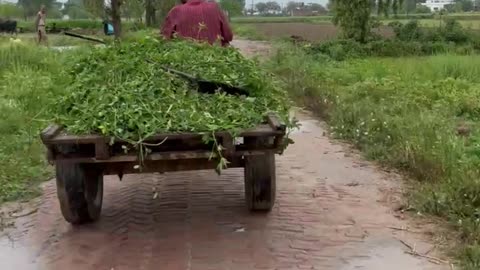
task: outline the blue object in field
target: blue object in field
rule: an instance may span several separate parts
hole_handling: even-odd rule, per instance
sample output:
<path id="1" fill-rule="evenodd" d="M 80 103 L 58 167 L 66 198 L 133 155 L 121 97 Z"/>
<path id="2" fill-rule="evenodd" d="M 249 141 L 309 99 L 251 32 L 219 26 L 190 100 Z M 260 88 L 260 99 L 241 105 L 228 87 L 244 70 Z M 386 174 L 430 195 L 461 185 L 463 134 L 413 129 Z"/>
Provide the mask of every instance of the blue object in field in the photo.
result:
<path id="1" fill-rule="evenodd" d="M 114 29 L 112 24 L 110 23 L 104 23 L 104 31 L 105 35 L 113 35 L 114 33 Z"/>

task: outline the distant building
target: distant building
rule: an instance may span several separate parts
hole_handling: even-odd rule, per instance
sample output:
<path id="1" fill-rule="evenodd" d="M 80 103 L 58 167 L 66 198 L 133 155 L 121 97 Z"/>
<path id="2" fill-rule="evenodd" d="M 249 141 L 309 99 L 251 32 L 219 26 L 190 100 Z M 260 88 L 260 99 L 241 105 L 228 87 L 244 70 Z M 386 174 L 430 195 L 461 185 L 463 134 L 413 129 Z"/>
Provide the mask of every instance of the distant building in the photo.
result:
<path id="1" fill-rule="evenodd" d="M 446 5 L 454 4 L 455 2 L 455 0 L 427 0 L 426 2 L 421 5 L 423 5 L 429 8 L 430 8 L 431 11 L 438 11 L 444 9 Z"/>

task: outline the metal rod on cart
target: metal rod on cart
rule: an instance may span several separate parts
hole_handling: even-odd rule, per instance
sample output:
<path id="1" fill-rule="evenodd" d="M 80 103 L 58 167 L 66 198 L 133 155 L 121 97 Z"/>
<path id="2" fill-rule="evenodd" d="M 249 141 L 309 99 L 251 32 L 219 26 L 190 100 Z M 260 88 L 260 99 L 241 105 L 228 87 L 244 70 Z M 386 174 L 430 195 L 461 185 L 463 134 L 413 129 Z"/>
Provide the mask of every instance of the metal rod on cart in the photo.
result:
<path id="1" fill-rule="evenodd" d="M 84 36 L 77 34 L 69 32 L 64 32 L 65 35 L 78 38 L 87 40 L 97 42 L 102 44 L 106 44 L 106 42 L 105 41 L 93 38 Z"/>

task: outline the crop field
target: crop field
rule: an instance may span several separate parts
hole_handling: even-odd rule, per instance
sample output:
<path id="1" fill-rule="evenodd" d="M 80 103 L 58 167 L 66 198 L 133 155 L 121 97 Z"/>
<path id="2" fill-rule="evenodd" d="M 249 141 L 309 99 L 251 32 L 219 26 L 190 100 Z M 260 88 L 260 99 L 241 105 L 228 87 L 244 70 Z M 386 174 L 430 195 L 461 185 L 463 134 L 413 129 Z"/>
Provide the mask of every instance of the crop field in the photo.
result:
<path id="1" fill-rule="evenodd" d="M 282 39 L 289 38 L 292 36 L 299 36 L 308 41 L 316 42 L 330 40 L 337 38 L 340 35 L 339 28 L 330 23 L 322 24 L 318 24 L 295 22 L 290 23 L 259 23 L 243 25 L 242 26 L 254 31 L 262 37 L 266 39 Z M 391 37 L 393 33 L 389 27 L 381 27 L 375 31 L 383 36 Z"/>
<path id="2" fill-rule="evenodd" d="M 246 36 L 253 37 L 257 39 L 280 39 L 287 38 L 293 35 L 300 36 L 309 41 L 322 41 L 334 39 L 339 36 L 339 29 L 331 22 L 332 16 L 326 16 L 292 17 L 250 17 L 232 18 L 233 24 L 244 31 L 240 31 L 241 36 Z M 445 19 L 456 19 L 464 28 L 476 31 L 480 30 L 480 14 L 476 13 L 467 13 L 465 14 L 451 14 L 442 16 L 425 14 L 409 15 L 403 15 L 401 14 L 396 17 L 380 18 L 380 27 L 375 31 L 380 35 L 386 37 L 392 37 L 393 33 L 392 29 L 388 25 L 390 22 L 397 22 L 406 23 L 412 20 L 418 20 L 420 26 L 427 28 L 442 28 L 445 24 Z"/>
<path id="3" fill-rule="evenodd" d="M 456 248 L 454 254 L 461 255 L 465 269 L 473 270 L 480 267 L 478 242 L 480 233 L 480 225 L 476 213 L 478 205 L 478 191 L 479 139 L 478 95 L 480 73 L 478 56 L 442 55 L 418 58 L 377 58 L 350 60 L 343 62 L 333 62 L 324 57 L 314 58 L 288 46 L 280 52 L 272 62 L 272 70 L 283 79 L 295 100 L 324 117 L 331 126 L 332 136 L 353 142 L 370 159 L 376 160 L 385 165 L 403 170 L 411 177 L 419 181 L 415 189 L 409 193 L 409 207 L 413 211 L 446 217 L 460 233 L 466 245 Z"/>

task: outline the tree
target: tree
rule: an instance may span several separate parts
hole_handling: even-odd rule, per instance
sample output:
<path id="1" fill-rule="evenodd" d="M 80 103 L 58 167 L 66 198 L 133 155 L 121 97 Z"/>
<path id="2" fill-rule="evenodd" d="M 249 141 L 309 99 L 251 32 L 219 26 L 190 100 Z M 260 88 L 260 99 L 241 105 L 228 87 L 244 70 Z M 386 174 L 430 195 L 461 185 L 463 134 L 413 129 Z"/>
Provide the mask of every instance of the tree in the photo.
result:
<path id="1" fill-rule="evenodd" d="M 156 21 L 156 13 L 155 0 L 145 0 L 145 7 L 146 25 L 149 27 L 153 27 Z"/>
<path id="2" fill-rule="evenodd" d="M 389 16 L 391 10 L 394 14 L 398 14 L 398 11 L 401 6 L 402 6 L 404 1 L 402 0 L 377 0 L 377 11 L 379 15 L 382 13 L 387 17 Z M 374 1 L 373 4 L 375 4 Z"/>
<path id="3" fill-rule="evenodd" d="M 63 11 L 64 14 L 69 16 L 70 19 L 87 19 L 92 17 L 92 15 L 86 9 L 82 0 L 69 0 L 65 3 Z"/>
<path id="4" fill-rule="evenodd" d="M 371 18 L 371 14 L 374 7 L 376 7 L 378 12 L 388 16 L 391 9 L 395 15 L 398 10 L 398 6 L 403 5 L 403 0 L 377 0 L 376 4 L 371 0 L 331 0 L 334 11 L 334 15 L 333 22 L 337 25 L 341 27 L 344 36 L 361 42 L 365 42 L 371 33 L 371 29 L 373 25 L 373 22 Z"/>
<path id="5" fill-rule="evenodd" d="M 316 3 L 309 3 L 308 5 L 307 3 L 306 9 L 312 11 L 312 12 L 321 13 L 327 13 L 327 11 L 325 7 L 320 4 Z"/>
<path id="6" fill-rule="evenodd" d="M 121 22 L 121 8 L 122 0 L 111 0 L 110 3 L 111 15 L 114 32 L 115 39 L 119 39 L 120 38 L 122 33 Z"/>
<path id="7" fill-rule="evenodd" d="M 23 16 L 23 11 L 22 7 L 16 5 L 12 3 L 0 3 L 0 19 L 1 17 L 6 18 L 19 18 Z"/>
<path id="8" fill-rule="evenodd" d="M 103 1 L 95 0 L 82 0 L 82 3 L 84 8 L 90 15 L 91 16 L 95 18 L 104 18 L 105 16 L 105 4 Z"/>
<path id="9" fill-rule="evenodd" d="M 55 1 L 56 0 L 45 0 L 41 1 L 35 0 L 18 0 L 17 6 L 18 5 L 23 8 L 24 14 L 24 18 L 32 17 L 36 15 L 42 5 L 45 5 L 48 11 L 50 9 Z"/>
<path id="10" fill-rule="evenodd" d="M 369 0 L 336 0 L 333 2 L 334 12 L 335 14 L 333 20 L 334 24 L 340 26 L 345 37 L 350 39 L 354 39 L 361 42 L 365 42 L 370 34 L 371 28 L 371 6 Z"/>
<path id="11" fill-rule="evenodd" d="M 417 4 L 415 12 L 418 14 L 430 14 L 431 12 L 430 8 L 427 8 L 429 7 L 423 5 Z"/>
<path id="12" fill-rule="evenodd" d="M 158 19 L 163 20 L 171 9 L 174 7 L 177 2 L 177 0 L 144 0 L 145 10 L 146 23 L 148 27 L 158 26 L 157 23 Z"/>
<path id="13" fill-rule="evenodd" d="M 458 0 L 456 1 L 457 9 L 458 11 L 462 12 L 469 12 L 474 10 L 474 2 L 471 0 Z"/>
<path id="14" fill-rule="evenodd" d="M 279 11 L 281 11 L 281 7 L 277 2 L 273 1 L 270 1 L 265 3 L 267 7 L 267 13 L 275 13 Z"/>
<path id="15" fill-rule="evenodd" d="M 240 5 L 239 1 L 235 0 L 221 0 L 220 3 L 220 7 L 224 10 L 228 12 L 229 16 L 237 16 L 242 15 L 243 7 L 241 6 Z"/>
<path id="16" fill-rule="evenodd" d="M 127 18 L 133 18 L 138 21 L 142 23 L 144 12 L 145 14 L 145 1 L 143 0 L 127 0 L 129 1 L 124 1 L 122 8 L 122 13 L 123 15 L 124 13 Z"/>
<path id="17" fill-rule="evenodd" d="M 295 2 L 292 1 L 288 2 L 286 7 L 286 11 L 290 13 L 291 12 L 301 7 L 301 3 L 299 2 Z"/>
<path id="18" fill-rule="evenodd" d="M 255 5 L 255 6 L 257 10 L 260 14 L 266 14 L 268 9 L 268 7 L 265 2 L 260 2 Z"/>
<path id="19" fill-rule="evenodd" d="M 403 6 L 405 13 L 409 14 L 410 13 L 415 12 L 417 1 L 415 0 L 405 0 L 404 3 L 404 8 Z"/>

